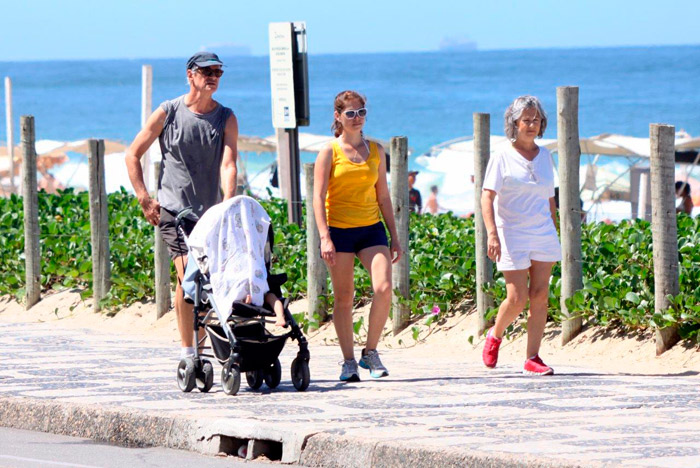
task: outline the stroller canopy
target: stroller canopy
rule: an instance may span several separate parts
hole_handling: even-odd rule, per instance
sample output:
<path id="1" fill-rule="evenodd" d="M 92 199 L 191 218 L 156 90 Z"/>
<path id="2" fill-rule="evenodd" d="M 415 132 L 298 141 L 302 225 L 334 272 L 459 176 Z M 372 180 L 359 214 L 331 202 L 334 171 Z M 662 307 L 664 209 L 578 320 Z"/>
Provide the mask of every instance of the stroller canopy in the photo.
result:
<path id="1" fill-rule="evenodd" d="M 201 272 L 210 275 L 210 282 L 214 299 L 220 311 L 228 315 L 234 301 L 244 301 L 247 295 L 251 295 L 252 303 L 259 306 L 263 304 L 264 294 L 269 290 L 265 260 L 265 249 L 270 221 L 270 217 L 261 205 L 253 198 L 241 195 L 229 199 L 212 207 L 203 214 L 190 235 L 187 242 Z"/>

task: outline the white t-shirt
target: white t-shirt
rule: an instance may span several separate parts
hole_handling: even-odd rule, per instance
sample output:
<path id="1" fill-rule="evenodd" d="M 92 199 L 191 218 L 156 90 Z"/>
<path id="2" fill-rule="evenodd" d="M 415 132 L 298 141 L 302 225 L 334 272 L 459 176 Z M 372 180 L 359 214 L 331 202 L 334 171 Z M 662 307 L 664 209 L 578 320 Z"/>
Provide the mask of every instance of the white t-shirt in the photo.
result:
<path id="1" fill-rule="evenodd" d="M 498 230 L 507 234 L 521 234 L 534 237 L 557 235 L 551 215 L 549 199 L 554 196 L 554 180 L 553 167 L 549 151 L 541 147 L 536 157 L 530 162 L 511 146 L 490 157 L 482 189 L 493 190 L 497 195 L 495 199 L 495 220 Z"/>

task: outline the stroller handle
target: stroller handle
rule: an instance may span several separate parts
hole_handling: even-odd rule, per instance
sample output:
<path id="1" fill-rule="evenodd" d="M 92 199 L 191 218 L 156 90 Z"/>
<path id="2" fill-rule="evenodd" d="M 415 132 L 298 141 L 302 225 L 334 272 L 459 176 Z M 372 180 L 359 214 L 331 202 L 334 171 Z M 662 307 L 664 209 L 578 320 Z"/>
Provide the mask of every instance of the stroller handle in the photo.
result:
<path id="1" fill-rule="evenodd" d="M 191 214 L 193 211 L 192 207 L 187 207 L 177 213 L 175 221 L 176 222 L 176 226 L 177 228 L 181 224 L 183 219 Z"/>

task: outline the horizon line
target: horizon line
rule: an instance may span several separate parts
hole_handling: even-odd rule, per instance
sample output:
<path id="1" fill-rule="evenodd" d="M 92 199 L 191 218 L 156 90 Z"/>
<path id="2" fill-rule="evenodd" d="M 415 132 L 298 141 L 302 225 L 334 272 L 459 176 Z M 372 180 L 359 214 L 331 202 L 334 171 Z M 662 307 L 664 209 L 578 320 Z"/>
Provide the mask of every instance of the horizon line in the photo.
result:
<path id="1" fill-rule="evenodd" d="M 692 44 L 653 44 L 590 46 L 562 46 L 507 48 L 476 48 L 472 50 L 450 50 L 438 49 L 391 51 L 349 52 L 332 52 L 310 53 L 308 54 L 315 57 L 345 55 L 370 55 L 393 54 L 427 54 L 431 53 L 454 54 L 470 54 L 486 52 L 528 51 L 551 50 L 575 50 L 598 49 L 624 49 L 647 48 L 697 47 L 700 43 Z M 185 58 L 187 55 L 177 56 L 168 56 L 152 57 L 142 56 L 101 58 L 97 57 L 69 58 L 37 58 L 18 60 L 12 60 L 0 59 L 0 63 L 56 62 L 104 61 L 123 60 L 127 61 L 140 60 L 172 60 Z M 222 55 L 223 57 L 266 58 L 269 54 L 252 54 Z"/>

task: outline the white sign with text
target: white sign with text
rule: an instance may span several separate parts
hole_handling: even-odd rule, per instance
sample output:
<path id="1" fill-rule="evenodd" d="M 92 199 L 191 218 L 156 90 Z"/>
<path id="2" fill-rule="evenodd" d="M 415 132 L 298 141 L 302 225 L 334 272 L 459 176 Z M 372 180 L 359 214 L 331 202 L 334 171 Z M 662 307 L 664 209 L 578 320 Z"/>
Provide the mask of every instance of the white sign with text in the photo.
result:
<path id="1" fill-rule="evenodd" d="M 293 68 L 292 31 L 292 23 L 285 22 L 283 23 L 270 23 L 269 28 L 270 63 L 270 74 L 272 105 L 272 122 L 274 128 L 296 128 L 296 123 Z"/>

